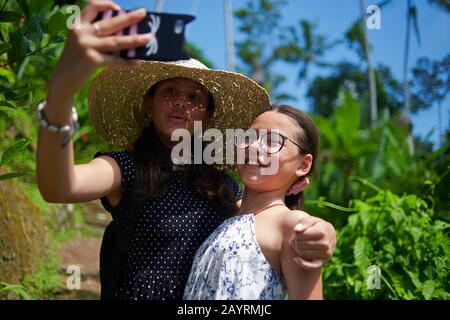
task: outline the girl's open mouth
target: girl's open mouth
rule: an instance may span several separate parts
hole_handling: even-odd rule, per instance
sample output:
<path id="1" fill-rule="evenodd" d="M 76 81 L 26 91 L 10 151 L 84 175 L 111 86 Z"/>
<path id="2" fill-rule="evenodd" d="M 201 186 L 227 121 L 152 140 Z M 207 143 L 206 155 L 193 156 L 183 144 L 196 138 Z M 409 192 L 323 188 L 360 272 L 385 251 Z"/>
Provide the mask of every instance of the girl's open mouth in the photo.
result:
<path id="1" fill-rule="evenodd" d="M 186 117 L 182 115 L 176 114 L 171 114 L 169 117 L 170 121 L 177 124 L 183 124 L 187 121 L 187 117 Z"/>

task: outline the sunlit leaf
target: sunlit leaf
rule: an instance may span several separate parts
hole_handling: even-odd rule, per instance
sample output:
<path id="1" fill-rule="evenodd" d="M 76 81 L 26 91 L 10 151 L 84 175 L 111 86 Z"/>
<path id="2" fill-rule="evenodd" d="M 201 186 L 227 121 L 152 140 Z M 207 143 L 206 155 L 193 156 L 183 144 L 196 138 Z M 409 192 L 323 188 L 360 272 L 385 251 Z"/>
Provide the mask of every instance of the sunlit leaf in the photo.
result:
<path id="1" fill-rule="evenodd" d="M 363 269 L 365 270 L 369 265 L 369 258 L 371 251 L 371 246 L 366 237 L 358 237 L 355 242 L 353 249 L 355 264 L 359 266 Z"/>
<path id="2" fill-rule="evenodd" d="M 424 283 L 423 287 L 422 292 L 426 300 L 427 299 L 431 299 L 431 298 L 436 287 L 436 283 L 432 280 L 428 280 Z"/>
<path id="3" fill-rule="evenodd" d="M 15 178 L 26 176 L 33 176 L 33 173 L 31 172 L 27 172 L 23 173 L 19 172 L 16 172 L 12 173 L 4 174 L 0 175 L 0 180 L 5 180 Z"/>
<path id="4" fill-rule="evenodd" d="M 31 138 L 24 138 L 22 139 L 21 139 L 13 145 L 6 149 L 3 154 L 0 161 L 0 166 L 7 164 L 15 157 L 21 154 L 28 146 L 31 142 Z"/>

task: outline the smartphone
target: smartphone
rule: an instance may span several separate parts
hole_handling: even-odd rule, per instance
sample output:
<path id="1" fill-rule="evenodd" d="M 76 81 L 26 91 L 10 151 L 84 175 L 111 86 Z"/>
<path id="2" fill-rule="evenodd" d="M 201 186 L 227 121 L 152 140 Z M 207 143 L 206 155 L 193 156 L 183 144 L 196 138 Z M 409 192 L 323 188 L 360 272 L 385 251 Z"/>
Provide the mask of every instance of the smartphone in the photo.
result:
<path id="1" fill-rule="evenodd" d="M 128 27 L 115 33 L 115 35 L 129 35 L 151 33 L 153 36 L 146 45 L 132 49 L 119 51 L 119 55 L 125 59 L 136 59 L 149 60 L 166 61 L 185 60 L 190 58 L 185 49 L 185 26 L 196 18 L 191 15 L 162 13 L 158 12 L 147 12 L 146 17 L 142 19 L 139 23 Z M 98 21 L 110 18 L 124 14 L 133 10 L 106 10 L 98 14 L 94 21 Z"/>

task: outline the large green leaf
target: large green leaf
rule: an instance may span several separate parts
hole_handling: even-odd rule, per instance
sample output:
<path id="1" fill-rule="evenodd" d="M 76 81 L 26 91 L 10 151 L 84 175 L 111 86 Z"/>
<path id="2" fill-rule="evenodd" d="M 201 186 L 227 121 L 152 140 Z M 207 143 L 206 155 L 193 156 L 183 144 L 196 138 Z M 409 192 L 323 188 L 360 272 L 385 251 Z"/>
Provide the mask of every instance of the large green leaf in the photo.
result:
<path id="1" fill-rule="evenodd" d="M 31 138 L 25 138 L 21 139 L 13 145 L 6 149 L 3 154 L 0 161 L 0 166 L 2 166 L 8 163 L 15 157 L 20 155 L 28 146 L 31 142 Z"/>
<path id="2" fill-rule="evenodd" d="M 14 172 L 12 173 L 11 173 L 0 175 L 0 180 L 4 180 L 9 179 L 20 177 L 27 176 L 33 176 L 33 173 L 31 172 Z"/>
<path id="3" fill-rule="evenodd" d="M 8 51 L 8 61 L 10 64 L 19 63 L 25 58 L 25 40 L 23 36 L 18 32 L 14 32 L 10 34 L 10 39 L 12 47 Z"/>
<path id="4" fill-rule="evenodd" d="M 321 136 L 327 140 L 330 145 L 330 149 L 334 150 L 339 147 L 338 146 L 338 139 L 336 133 L 330 120 L 327 119 L 323 117 L 314 117 L 315 123 L 318 129 Z"/>
<path id="5" fill-rule="evenodd" d="M 365 270 L 369 266 L 370 260 L 369 258 L 372 250 L 372 246 L 371 245 L 366 237 L 358 237 L 355 242 L 354 246 L 353 247 L 353 252 L 355 263 L 357 266 Z"/>
<path id="6" fill-rule="evenodd" d="M 48 28 L 49 34 L 53 37 L 59 34 L 67 29 L 66 24 L 66 16 L 58 10 L 49 20 L 48 24 Z"/>
<path id="7" fill-rule="evenodd" d="M 54 6 L 54 1 L 52 0 L 47 0 L 43 1 L 30 1 L 29 4 L 29 9 L 31 13 L 33 16 L 42 15 L 47 13 L 51 11 Z"/>
<path id="8" fill-rule="evenodd" d="M 432 296 L 437 284 L 436 283 L 435 281 L 431 280 L 427 280 L 424 284 L 422 290 L 423 296 L 424 294 L 425 299 L 431 299 Z"/>

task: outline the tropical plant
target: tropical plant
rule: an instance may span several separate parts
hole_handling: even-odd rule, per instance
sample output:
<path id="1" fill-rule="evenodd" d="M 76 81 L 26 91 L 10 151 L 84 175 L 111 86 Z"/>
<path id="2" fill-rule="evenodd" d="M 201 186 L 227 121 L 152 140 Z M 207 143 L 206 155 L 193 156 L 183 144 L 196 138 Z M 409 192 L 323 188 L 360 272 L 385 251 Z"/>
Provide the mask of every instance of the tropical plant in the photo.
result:
<path id="1" fill-rule="evenodd" d="M 376 191 L 376 195 L 366 199 L 355 199 L 350 207 L 357 211 L 348 217 L 348 224 L 337 232 L 337 241 L 338 245 L 330 263 L 324 270 L 324 285 L 325 297 L 329 299 L 450 299 L 450 285 L 448 281 L 450 274 L 450 240 L 449 236 L 450 224 L 435 218 L 433 207 L 423 198 L 411 194 L 397 195 L 388 190 L 383 190 L 362 179 L 358 179 Z"/>

